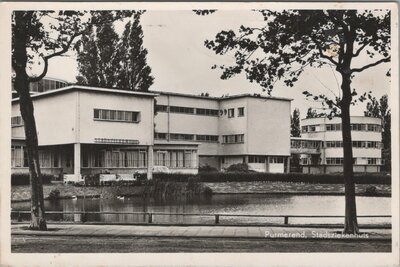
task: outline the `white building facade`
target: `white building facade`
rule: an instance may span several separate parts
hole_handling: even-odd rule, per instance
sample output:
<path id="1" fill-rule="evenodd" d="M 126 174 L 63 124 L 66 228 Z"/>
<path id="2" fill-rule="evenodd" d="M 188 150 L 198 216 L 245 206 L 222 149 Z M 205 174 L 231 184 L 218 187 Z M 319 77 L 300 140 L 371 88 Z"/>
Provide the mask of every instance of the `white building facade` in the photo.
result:
<path id="1" fill-rule="evenodd" d="M 302 120 L 302 138 L 292 138 L 292 154 L 296 149 L 294 148 L 299 146 L 299 142 L 303 142 L 303 146 L 307 146 L 308 151 L 300 148 L 300 164 L 304 173 L 328 173 L 343 172 L 343 146 L 341 126 L 341 118 L 336 117 L 330 120 L 327 118 L 314 118 Z M 351 116 L 351 130 L 353 153 L 354 172 L 380 172 L 382 149 L 382 123 L 380 118 L 376 118 L 359 116 Z"/>
<path id="2" fill-rule="evenodd" d="M 220 170 L 237 163 L 248 163 L 253 170 L 271 172 L 287 172 L 290 154 L 290 99 L 266 97 L 251 95 L 241 95 L 221 98 L 207 97 L 160 92 L 140 92 L 73 85 L 32 93 L 38 135 L 40 164 L 43 172 L 57 176 L 68 175 L 78 176 L 105 172 L 123 175 L 135 172 L 147 172 L 150 176 L 153 166 L 166 166 L 172 172 L 197 174 L 199 166 L 209 165 Z M 12 116 L 11 120 L 12 134 L 12 155 L 11 164 L 13 173 L 28 172 L 23 122 L 19 109 L 19 101 L 16 97 L 12 102 Z"/>

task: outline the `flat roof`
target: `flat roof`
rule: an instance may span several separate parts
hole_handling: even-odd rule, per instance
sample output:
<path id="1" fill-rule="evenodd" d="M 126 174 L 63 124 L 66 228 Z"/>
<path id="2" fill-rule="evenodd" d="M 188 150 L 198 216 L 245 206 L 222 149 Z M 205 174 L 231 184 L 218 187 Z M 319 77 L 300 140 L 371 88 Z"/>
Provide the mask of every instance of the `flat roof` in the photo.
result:
<path id="1" fill-rule="evenodd" d="M 266 96 L 265 96 L 258 94 L 249 94 L 251 93 L 239 94 L 235 95 L 218 97 L 212 96 L 197 95 L 181 93 L 172 92 L 164 91 L 153 90 L 149 91 L 157 94 L 162 95 L 168 95 L 184 97 L 193 98 L 205 99 L 212 100 L 222 100 L 239 98 L 243 98 L 247 97 L 265 99 L 278 100 L 287 101 L 291 101 L 294 99 L 280 97 Z"/>
<path id="2" fill-rule="evenodd" d="M 122 94 L 138 96 L 149 97 L 154 97 L 158 95 L 159 94 L 149 92 L 133 91 L 124 90 L 112 88 L 94 87 L 90 86 L 74 85 L 69 85 L 71 86 L 63 87 L 58 89 L 50 90 L 41 93 L 31 94 L 32 99 L 50 96 L 53 95 L 70 91 L 80 90 L 85 91 L 102 92 L 107 93 Z M 14 98 L 11 102 L 15 102 L 19 101 L 19 98 Z"/>
<path id="3" fill-rule="evenodd" d="M 189 94 L 177 93 L 176 92 L 158 91 L 153 90 L 146 92 L 136 91 L 124 90 L 113 88 L 95 87 L 91 86 L 77 85 L 69 85 L 61 88 L 39 93 L 31 94 L 31 99 L 44 97 L 66 92 L 70 91 L 79 90 L 110 93 L 119 94 L 124 94 L 137 96 L 150 97 L 154 97 L 158 95 L 168 95 L 184 97 L 193 98 L 212 100 L 217 100 L 217 101 L 233 99 L 250 97 L 251 98 L 257 98 L 261 99 L 272 100 L 291 101 L 294 99 L 285 98 L 281 97 L 265 96 L 258 94 L 240 94 L 236 95 L 219 97 L 211 96 L 205 96 Z M 15 102 L 19 100 L 19 98 L 14 98 L 11 102 Z"/>
<path id="4" fill-rule="evenodd" d="M 376 119 L 381 120 L 381 118 L 374 117 L 370 117 L 361 115 L 353 115 L 355 116 L 350 116 L 350 118 L 365 118 Z M 310 120 L 322 119 L 326 119 L 329 120 L 329 118 L 325 117 L 317 117 L 313 118 L 305 118 L 301 119 L 301 121 Z M 340 117 L 338 116 L 336 117 L 334 117 L 330 120 L 336 119 L 340 119 Z"/>

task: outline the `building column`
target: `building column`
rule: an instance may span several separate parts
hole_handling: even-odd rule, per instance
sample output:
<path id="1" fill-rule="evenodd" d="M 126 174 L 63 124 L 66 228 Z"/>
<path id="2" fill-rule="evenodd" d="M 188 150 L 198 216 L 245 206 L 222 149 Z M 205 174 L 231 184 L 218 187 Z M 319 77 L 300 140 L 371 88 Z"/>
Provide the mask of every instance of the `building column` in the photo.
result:
<path id="1" fill-rule="evenodd" d="M 269 172 L 269 156 L 266 156 L 265 159 L 265 172 Z"/>
<path id="2" fill-rule="evenodd" d="M 153 158 L 153 147 L 151 144 L 149 147 L 148 145 L 147 158 L 147 178 L 148 180 L 152 180 L 153 176 L 153 163 L 154 165 Z"/>
<path id="3" fill-rule="evenodd" d="M 81 144 L 79 143 L 75 143 L 74 146 L 74 175 L 78 176 L 79 175 L 81 174 Z"/>
<path id="4" fill-rule="evenodd" d="M 290 173 L 290 157 L 291 156 L 287 157 L 287 168 L 286 173 Z"/>

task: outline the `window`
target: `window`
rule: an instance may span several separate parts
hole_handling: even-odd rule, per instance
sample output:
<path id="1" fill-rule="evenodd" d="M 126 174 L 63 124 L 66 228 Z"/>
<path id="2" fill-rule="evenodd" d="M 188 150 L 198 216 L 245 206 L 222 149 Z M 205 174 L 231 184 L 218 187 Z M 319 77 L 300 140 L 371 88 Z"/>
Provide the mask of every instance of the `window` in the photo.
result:
<path id="1" fill-rule="evenodd" d="M 329 148 L 338 148 L 343 147 L 343 142 L 341 141 L 326 141 L 326 147 Z"/>
<path id="2" fill-rule="evenodd" d="M 279 163 L 284 163 L 284 158 L 282 157 L 276 156 L 273 156 L 269 157 L 269 163 L 276 163 L 274 164 Z"/>
<path id="3" fill-rule="evenodd" d="M 343 163 L 343 158 L 326 158 L 326 164 L 329 165 L 342 165 Z"/>
<path id="4" fill-rule="evenodd" d="M 341 131 L 341 125 L 340 123 L 338 124 L 327 124 L 326 127 L 326 131 Z"/>
<path id="5" fill-rule="evenodd" d="M 194 114 L 194 108 L 186 107 L 174 106 L 170 106 L 170 108 L 169 109 L 171 113 L 179 113 L 190 114 Z"/>
<path id="6" fill-rule="evenodd" d="M 302 132 L 305 133 L 308 131 L 308 126 L 302 126 L 301 129 L 302 127 Z"/>
<path id="7" fill-rule="evenodd" d="M 119 121 L 117 122 L 139 122 L 140 120 L 140 112 L 129 111 L 115 110 L 95 109 L 94 110 L 94 115 L 93 113 L 94 120 Z"/>
<path id="8" fill-rule="evenodd" d="M 251 163 L 265 163 L 265 158 L 267 157 L 263 156 L 249 156 L 248 158 L 248 162 Z"/>
<path id="9" fill-rule="evenodd" d="M 23 167 L 23 164 L 25 161 L 23 157 L 25 155 L 24 151 L 23 146 L 12 146 L 11 149 L 11 166 L 14 167 Z"/>
<path id="10" fill-rule="evenodd" d="M 192 134 L 185 134 L 175 133 L 171 133 L 170 135 L 170 139 L 173 140 L 178 140 L 189 141 L 194 140 L 194 135 Z"/>
<path id="11" fill-rule="evenodd" d="M 223 135 L 222 138 L 223 136 L 222 140 L 224 144 L 239 143 L 244 143 L 244 134 L 238 134 L 236 135 Z"/>
<path id="12" fill-rule="evenodd" d="M 196 135 L 196 141 L 207 142 L 218 142 L 219 136 L 215 135 Z"/>
<path id="13" fill-rule="evenodd" d="M 244 112 L 244 107 L 239 107 L 238 110 L 238 115 L 239 117 L 243 117 L 245 115 Z"/>
<path id="14" fill-rule="evenodd" d="M 367 158 L 368 165 L 379 165 L 380 163 L 380 159 L 378 158 Z"/>
<path id="15" fill-rule="evenodd" d="M 217 116 L 219 115 L 219 111 L 218 110 L 210 109 L 196 108 L 196 114 L 198 115 L 213 116 Z"/>
<path id="16" fill-rule="evenodd" d="M 11 126 L 14 127 L 21 126 L 23 125 L 23 121 L 21 116 L 15 116 L 11 117 Z"/>
<path id="17" fill-rule="evenodd" d="M 156 105 L 156 112 L 168 112 L 168 106 L 166 105 Z"/>
<path id="18" fill-rule="evenodd" d="M 234 108 L 230 108 L 229 110 L 228 108 L 228 118 L 230 118 L 234 117 L 234 113 L 235 109 Z"/>
<path id="19" fill-rule="evenodd" d="M 154 134 L 154 138 L 157 139 L 162 140 L 166 140 L 167 138 L 167 133 L 161 133 L 155 132 Z"/>
<path id="20" fill-rule="evenodd" d="M 57 151 L 53 151 L 53 167 L 56 168 L 60 167 L 59 164 L 59 155 Z"/>

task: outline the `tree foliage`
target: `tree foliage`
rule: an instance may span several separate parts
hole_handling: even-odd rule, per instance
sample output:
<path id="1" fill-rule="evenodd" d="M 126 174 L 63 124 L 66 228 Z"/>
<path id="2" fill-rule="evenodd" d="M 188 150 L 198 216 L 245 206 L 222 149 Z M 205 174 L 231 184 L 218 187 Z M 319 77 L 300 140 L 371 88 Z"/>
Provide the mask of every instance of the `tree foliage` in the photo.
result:
<path id="1" fill-rule="evenodd" d="M 299 137 L 301 136 L 300 123 L 300 112 L 298 108 L 295 108 L 291 117 L 291 137 Z"/>
<path id="2" fill-rule="evenodd" d="M 102 87 L 116 87 L 121 89 L 147 91 L 152 84 L 154 79 L 151 75 L 151 68 L 146 64 L 147 56 L 147 51 L 143 46 L 143 32 L 140 23 L 140 18 L 144 11 L 138 11 L 131 16 L 126 24 L 121 39 L 114 29 L 113 21 L 109 20 L 101 25 L 94 25 L 87 29 L 78 45 L 78 63 L 80 75 L 77 79 L 78 84 L 83 84 Z M 111 11 L 105 11 L 104 16 L 110 16 Z"/>
<path id="3" fill-rule="evenodd" d="M 380 118 L 382 121 L 383 132 L 382 133 L 382 141 L 383 145 L 382 158 L 384 161 L 384 170 L 390 171 L 391 167 L 391 111 L 388 104 L 388 95 L 384 95 L 378 100 L 374 97 L 367 103 L 366 107 L 366 111 L 364 111 L 364 116 L 371 117 Z"/>
<path id="4" fill-rule="evenodd" d="M 328 117 L 341 115 L 342 123 L 343 153 L 344 158 L 345 196 L 346 200 L 344 233 L 357 233 L 358 229 L 356 210 L 352 144 L 350 122 L 350 106 L 358 99 L 366 100 L 366 95 L 357 96 L 357 92 L 351 85 L 354 76 L 365 70 L 386 62 L 390 62 L 390 11 L 384 10 L 360 10 L 350 9 L 347 10 L 259 10 L 265 22 L 263 27 L 241 26 L 236 32 L 232 30 L 224 30 L 218 33 L 214 40 L 205 40 L 205 46 L 219 55 L 228 54 L 234 56 L 235 62 L 232 66 L 215 65 L 211 68 L 219 67 L 222 71 L 221 79 L 227 79 L 243 72 L 249 81 L 258 83 L 262 88 L 270 94 L 276 83 L 281 80 L 285 86 L 292 87 L 307 67 L 322 67 L 328 65 L 334 68 L 341 76 L 341 96 L 331 99 L 323 94 L 315 95 L 307 91 L 303 92 L 308 98 L 324 103 L 330 110 Z M 354 59 L 360 56 L 371 59 L 369 63 L 361 66 Z"/>

